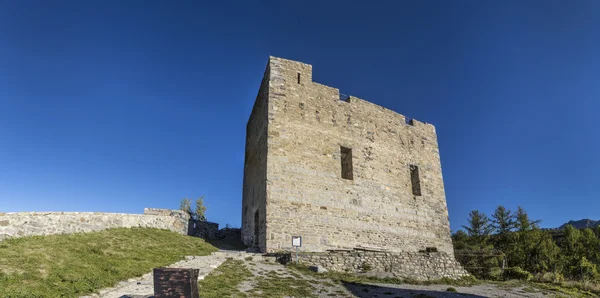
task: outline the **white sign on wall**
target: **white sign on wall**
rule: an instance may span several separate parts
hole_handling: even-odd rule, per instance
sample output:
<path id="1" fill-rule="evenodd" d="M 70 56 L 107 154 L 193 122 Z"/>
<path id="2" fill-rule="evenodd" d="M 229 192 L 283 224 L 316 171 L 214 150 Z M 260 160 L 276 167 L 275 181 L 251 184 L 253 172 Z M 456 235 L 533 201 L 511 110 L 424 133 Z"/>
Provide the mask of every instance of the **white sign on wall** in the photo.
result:
<path id="1" fill-rule="evenodd" d="M 301 247 L 301 244 L 302 240 L 301 236 L 292 236 L 292 246 L 297 247 Z"/>

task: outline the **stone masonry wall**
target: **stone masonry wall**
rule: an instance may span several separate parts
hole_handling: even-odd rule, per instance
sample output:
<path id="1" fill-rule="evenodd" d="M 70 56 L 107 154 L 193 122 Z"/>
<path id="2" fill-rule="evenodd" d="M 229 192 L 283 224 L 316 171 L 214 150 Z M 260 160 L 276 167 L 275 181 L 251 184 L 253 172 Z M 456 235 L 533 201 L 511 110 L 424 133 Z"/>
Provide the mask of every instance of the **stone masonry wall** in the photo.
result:
<path id="1" fill-rule="evenodd" d="M 415 120 L 408 123 L 403 115 L 353 96 L 341 101 L 339 90 L 312 81 L 312 65 L 271 57 L 248 125 L 243 198 L 243 238 L 247 243 L 258 238 L 260 251 L 269 252 L 291 250 L 291 236 L 298 235 L 303 237 L 303 250 L 316 252 L 331 249 L 373 248 L 396 252 L 417 252 L 428 247 L 434 247 L 452 257 L 453 253 L 437 138 L 434 126 Z M 341 178 L 341 146 L 352 149 L 353 181 Z M 413 195 L 410 165 L 418 166 L 422 195 Z M 265 107 L 268 112 L 268 121 L 264 123 Z M 258 221 L 254 221 L 255 210 L 259 211 Z M 254 224 L 259 224 L 258 231 L 254 231 Z"/>
<path id="2" fill-rule="evenodd" d="M 154 209 L 148 212 L 152 214 L 134 214 L 112 213 L 90 212 L 30 212 L 0 213 L 0 240 L 11 238 L 39 235 L 66 234 L 84 232 L 98 231 L 111 228 L 124 227 L 140 227 L 164 229 L 170 230 L 182 234 L 187 234 L 188 230 L 188 217 L 185 213 L 174 210 Z M 153 215 L 158 213 L 163 215 Z"/>
<path id="3" fill-rule="evenodd" d="M 194 222 L 190 222 L 190 224 L 193 224 L 193 231 L 191 235 L 205 239 L 215 239 L 216 234 L 219 230 L 219 224 L 217 223 L 205 221 L 196 221 Z"/>
<path id="4" fill-rule="evenodd" d="M 398 253 L 382 252 L 360 251 L 347 251 L 343 252 L 313 253 L 299 253 L 299 261 L 307 265 L 321 267 L 334 271 L 354 273 L 386 273 L 398 278 L 406 278 L 416 280 L 438 280 L 444 278 L 458 279 L 469 275 L 463 268 L 454 258 L 454 257 L 443 252 L 408 252 Z"/>
<path id="5" fill-rule="evenodd" d="M 269 66 L 267 66 L 250 118 L 247 124 L 243 183 L 242 216 L 242 224 L 241 233 L 242 241 L 249 247 L 257 248 L 263 252 L 266 248 L 266 187 L 267 142 L 267 113 L 269 85 Z"/>

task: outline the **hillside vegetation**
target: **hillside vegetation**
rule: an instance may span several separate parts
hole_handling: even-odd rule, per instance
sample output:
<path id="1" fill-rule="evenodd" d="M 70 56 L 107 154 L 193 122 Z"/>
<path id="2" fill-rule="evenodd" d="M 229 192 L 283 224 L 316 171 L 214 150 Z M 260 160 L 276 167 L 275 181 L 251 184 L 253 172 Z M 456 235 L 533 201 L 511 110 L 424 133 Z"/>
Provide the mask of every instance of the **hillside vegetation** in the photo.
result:
<path id="1" fill-rule="evenodd" d="M 579 230 L 570 225 L 566 225 L 563 230 L 543 230 L 538 227 L 539 220 L 530 220 L 524 209 L 520 208 L 514 213 L 500 205 L 490 217 L 479 211 L 475 210 L 470 213 L 468 225 L 453 235 L 453 243 L 457 260 L 471 273 L 479 278 L 497 280 L 513 279 L 532 280 L 582 288 L 600 294 L 600 273 L 597 268 L 600 264 L 600 226 Z"/>
<path id="2" fill-rule="evenodd" d="M 168 265 L 182 259 L 187 255 L 207 255 L 218 249 L 198 238 L 186 236 L 164 230 L 141 228 L 118 228 L 98 232 L 63 235 L 39 236 L 11 239 L 0 242 L 0 297 L 76 297 L 94 292 L 99 289 L 113 286 L 119 281 L 148 273 L 154 268 Z"/>

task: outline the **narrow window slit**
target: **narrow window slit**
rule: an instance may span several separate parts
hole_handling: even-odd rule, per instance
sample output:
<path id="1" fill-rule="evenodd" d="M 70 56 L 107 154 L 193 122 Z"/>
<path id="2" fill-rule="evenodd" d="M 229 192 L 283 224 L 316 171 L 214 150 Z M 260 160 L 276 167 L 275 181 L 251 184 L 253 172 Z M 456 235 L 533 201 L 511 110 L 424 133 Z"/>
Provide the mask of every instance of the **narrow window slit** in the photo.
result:
<path id="1" fill-rule="evenodd" d="M 341 152 L 341 175 L 343 179 L 352 180 L 353 180 L 353 175 L 352 154 L 352 149 L 350 148 L 345 147 L 341 146 L 340 148 Z"/>
<path id="2" fill-rule="evenodd" d="M 412 191 L 413 195 L 417 196 L 421 196 L 421 187 L 420 182 L 419 171 L 418 166 L 412 165 L 410 165 L 411 182 L 412 186 Z"/>
<path id="3" fill-rule="evenodd" d="M 301 75 L 299 72 L 297 75 L 298 84 L 301 84 Z"/>

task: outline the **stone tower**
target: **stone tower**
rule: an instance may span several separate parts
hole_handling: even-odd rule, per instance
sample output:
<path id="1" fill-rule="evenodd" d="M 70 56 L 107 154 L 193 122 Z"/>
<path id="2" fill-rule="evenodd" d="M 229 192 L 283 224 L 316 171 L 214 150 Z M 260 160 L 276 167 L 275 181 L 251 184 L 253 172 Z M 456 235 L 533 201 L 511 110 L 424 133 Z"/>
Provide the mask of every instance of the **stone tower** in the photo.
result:
<path id="1" fill-rule="evenodd" d="M 264 252 L 292 250 L 291 236 L 302 236 L 302 250 L 317 252 L 340 249 L 369 249 L 403 253 L 436 249 L 454 258 L 436 133 L 434 125 L 407 118 L 393 111 L 355 97 L 342 95 L 339 90 L 312 81 L 312 65 L 274 57 L 270 57 L 247 127 L 243 191 L 242 222 L 242 236 L 245 243 Z"/>

